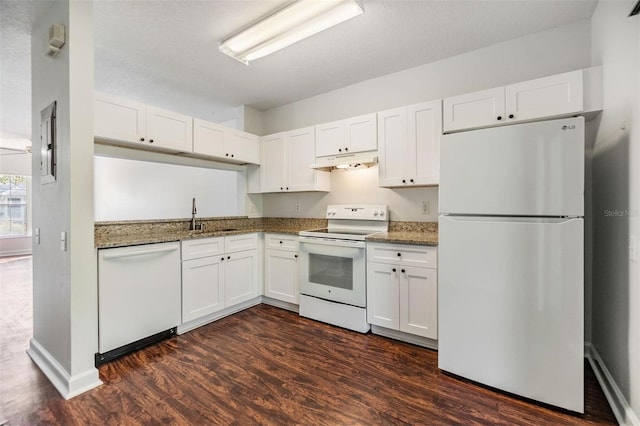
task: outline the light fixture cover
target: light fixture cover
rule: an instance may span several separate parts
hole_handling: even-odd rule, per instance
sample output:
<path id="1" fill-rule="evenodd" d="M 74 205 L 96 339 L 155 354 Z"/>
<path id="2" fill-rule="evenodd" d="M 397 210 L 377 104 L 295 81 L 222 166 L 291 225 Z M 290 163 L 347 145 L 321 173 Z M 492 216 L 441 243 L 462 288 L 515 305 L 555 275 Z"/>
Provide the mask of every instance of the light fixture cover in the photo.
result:
<path id="1" fill-rule="evenodd" d="M 219 46 L 220 51 L 246 64 L 250 61 L 267 55 L 279 50 L 305 38 L 329 28 L 361 14 L 365 11 L 360 0 L 297 0 L 292 3 L 225 40 Z"/>

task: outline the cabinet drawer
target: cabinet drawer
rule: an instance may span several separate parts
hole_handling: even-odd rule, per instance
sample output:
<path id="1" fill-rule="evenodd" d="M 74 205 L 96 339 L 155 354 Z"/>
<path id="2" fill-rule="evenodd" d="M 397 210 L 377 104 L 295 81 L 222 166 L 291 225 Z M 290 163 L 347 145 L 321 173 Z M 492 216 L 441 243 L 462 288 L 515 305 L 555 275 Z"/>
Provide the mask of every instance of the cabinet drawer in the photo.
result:
<path id="1" fill-rule="evenodd" d="M 253 249 L 257 248 L 257 233 L 252 233 L 250 234 L 245 234 L 229 236 L 225 237 L 225 253 L 230 253 L 247 250 Z"/>
<path id="2" fill-rule="evenodd" d="M 410 245 L 382 244 L 380 243 L 367 243 L 367 261 L 372 262 L 391 263 L 396 265 L 424 267 L 437 269 L 437 247 Z"/>
<path id="3" fill-rule="evenodd" d="M 278 249 L 292 251 L 299 251 L 299 241 L 298 236 L 294 235 L 282 234 L 266 234 L 266 248 L 271 249 Z"/>
<path id="4" fill-rule="evenodd" d="M 224 253 L 224 237 L 218 237 L 216 238 L 196 239 L 192 240 L 182 241 L 182 260 L 194 259 L 217 255 Z"/>

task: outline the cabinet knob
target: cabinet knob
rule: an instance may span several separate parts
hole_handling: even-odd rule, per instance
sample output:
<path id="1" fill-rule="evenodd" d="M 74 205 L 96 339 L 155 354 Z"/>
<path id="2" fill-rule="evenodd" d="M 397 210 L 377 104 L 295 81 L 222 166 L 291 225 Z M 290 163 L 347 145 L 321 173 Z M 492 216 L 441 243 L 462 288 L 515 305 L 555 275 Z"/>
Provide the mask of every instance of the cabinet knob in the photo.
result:
<path id="1" fill-rule="evenodd" d="M 508 118 L 513 119 L 514 118 L 514 114 L 510 114 L 508 117 Z"/>
<path id="2" fill-rule="evenodd" d="M 401 272 L 404 273 L 405 273 L 405 269 L 402 269 Z"/>
<path id="3" fill-rule="evenodd" d="M 145 140 L 144 136 L 143 138 L 142 136 L 140 139 L 141 142 L 144 142 Z"/>
<path id="4" fill-rule="evenodd" d="M 502 116 L 498 116 L 497 119 L 498 120 L 500 120 L 498 121 L 502 120 Z"/>
<path id="5" fill-rule="evenodd" d="M 346 152 L 348 152 L 348 147 L 345 147 L 344 150 Z"/>
<path id="6" fill-rule="evenodd" d="M 281 187 L 280 186 L 280 190 L 283 190 L 285 188 Z"/>
<path id="7" fill-rule="evenodd" d="M 396 272 L 396 268 L 392 268 L 392 272 Z"/>
<path id="8" fill-rule="evenodd" d="M 227 256 L 228 261 L 230 258 L 230 256 Z"/>
<path id="9" fill-rule="evenodd" d="M 234 154 L 231 154 L 232 159 L 234 156 Z"/>
<path id="10" fill-rule="evenodd" d="M 229 153 L 227 153 L 224 155 L 228 157 L 229 155 Z"/>
<path id="11" fill-rule="evenodd" d="M 399 251 L 397 254 L 398 257 L 401 257 L 401 253 Z"/>
<path id="12" fill-rule="evenodd" d="M 155 141 L 152 139 L 150 139 L 149 142 L 152 143 Z"/>
<path id="13" fill-rule="evenodd" d="M 289 187 L 286 187 L 287 192 L 289 189 Z"/>
<path id="14" fill-rule="evenodd" d="M 342 149 L 340 147 L 339 152 L 342 152 Z"/>
<path id="15" fill-rule="evenodd" d="M 298 258 L 298 255 L 296 254 L 294 254 L 294 258 Z"/>
<path id="16" fill-rule="evenodd" d="M 410 182 L 413 183 L 414 183 L 414 179 L 410 179 Z"/>
<path id="17" fill-rule="evenodd" d="M 222 258 L 219 260 L 224 261 L 224 257 L 220 257 Z"/>
<path id="18" fill-rule="evenodd" d="M 283 241 L 279 241 L 279 244 L 283 244 Z"/>
<path id="19" fill-rule="evenodd" d="M 402 179 L 402 183 L 406 183 L 406 180 L 404 179 Z"/>

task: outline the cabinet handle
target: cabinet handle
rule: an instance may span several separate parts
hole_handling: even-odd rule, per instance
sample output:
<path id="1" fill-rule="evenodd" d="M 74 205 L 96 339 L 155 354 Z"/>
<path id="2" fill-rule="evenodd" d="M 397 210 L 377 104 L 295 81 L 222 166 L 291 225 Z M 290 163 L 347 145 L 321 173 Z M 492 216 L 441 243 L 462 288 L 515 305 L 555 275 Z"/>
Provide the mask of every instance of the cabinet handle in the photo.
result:
<path id="1" fill-rule="evenodd" d="M 413 183 L 414 183 L 414 179 L 410 179 L 410 182 Z"/>
<path id="2" fill-rule="evenodd" d="M 228 261 L 230 258 L 230 256 L 227 256 Z"/>
<path id="3" fill-rule="evenodd" d="M 279 244 L 283 244 L 283 241 L 279 241 Z"/>
<path id="4" fill-rule="evenodd" d="M 144 142 L 145 140 L 144 136 L 143 138 L 142 136 L 140 139 L 141 142 Z"/>
<path id="5" fill-rule="evenodd" d="M 344 150 L 346 152 L 348 152 L 348 147 L 345 147 Z"/>
<path id="6" fill-rule="evenodd" d="M 396 268 L 392 268 L 392 272 L 396 272 Z"/>
<path id="7" fill-rule="evenodd" d="M 283 190 L 283 187 L 280 187 L 280 190 Z"/>
<path id="8" fill-rule="evenodd" d="M 155 141 L 152 139 L 150 139 L 149 142 L 152 143 Z"/>
<path id="9" fill-rule="evenodd" d="M 406 182 L 406 180 L 404 179 L 402 179 L 402 183 L 405 184 Z"/>
<path id="10" fill-rule="evenodd" d="M 402 269 L 401 272 L 404 273 L 405 273 L 405 269 Z"/>
<path id="11" fill-rule="evenodd" d="M 226 259 L 223 257 L 222 256 L 220 260 L 223 261 Z"/>
<path id="12" fill-rule="evenodd" d="M 296 254 L 294 254 L 294 258 L 298 258 L 298 255 Z"/>
<path id="13" fill-rule="evenodd" d="M 232 159 L 234 156 L 234 154 L 231 154 Z"/>
<path id="14" fill-rule="evenodd" d="M 289 189 L 289 187 L 286 187 L 287 192 Z"/>
<path id="15" fill-rule="evenodd" d="M 502 116 L 498 116 L 497 119 L 498 120 L 500 120 L 498 121 L 502 120 Z"/>
<path id="16" fill-rule="evenodd" d="M 224 155 L 228 157 L 229 155 L 229 153 L 227 153 Z"/>
<path id="17" fill-rule="evenodd" d="M 342 150 L 343 149 L 339 148 L 339 152 L 342 152 Z"/>
<path id="18" fill-rule="evenodd" d="M 397 254 L 398 257 L 401 257 L 401 253 L 399 251 Z"/>
<path id="19" fill-rule="evenodd" d="M 514 114 L 510 114 L 508 117 L 508 118 L 513 119 L 514 118 Z"/>

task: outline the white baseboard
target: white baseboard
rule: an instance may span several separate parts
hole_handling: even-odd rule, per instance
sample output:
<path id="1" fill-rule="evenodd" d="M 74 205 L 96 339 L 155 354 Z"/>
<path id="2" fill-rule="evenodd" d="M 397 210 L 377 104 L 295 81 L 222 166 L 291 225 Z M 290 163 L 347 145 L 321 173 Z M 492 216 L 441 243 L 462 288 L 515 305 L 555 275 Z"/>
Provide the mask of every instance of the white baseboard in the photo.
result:
<path id="1" fill-rule="evenodd" d="M 69 399 L 103 384 L 99 377 L 99 373 L 96 368 L 92 368 L 82 373 L 71 376 L 46 349 L 32 337 L 27 353 L 58 391 L 64 399 Z"/>
<path id="2" fill-rule="evenodd" d="M 379 335 L 393 339 L 420 346 L 425 347 L 429 349 L 436 350 L 438 349 L 437 340 L 435 340 L 395 330 L 390 329 L 383 327 L 375 325 L 371 325 L 371 332 L 374 334 Z"/>
<path id="3" fill-rule="evenodd" d="M 27 249 L 9 250 L 0 251 L 0 257 L 10 257 L 19 256 L 29 255 L 33 254 L 31 248 Z"/>
<path id="4" fill-rule="evenodd" d="M 585 342 L 585 350 L 586 356 L 606 397 L 619 424 L 627 426 L 640 426 L 640 421 L 610 373 L 595 347 L 590 343 Z"/>
<path id="5" fill-rule="evenodd" d="M 182 324 L 177 327 L 177 334 L 180 335 L 220 319 L 259 304 L 262 302 L 262 295 L 257 297 L 208 315 Z"/>
<path id="6" fill-rule="evenodd" d="M 262 296 L 262 303 L 267 305 L 276 307 L 282 309 L 288 310 L 297 313 L 299 312 L 299 306 L 295 304 L 271 298 L 266 296 Z"/>

